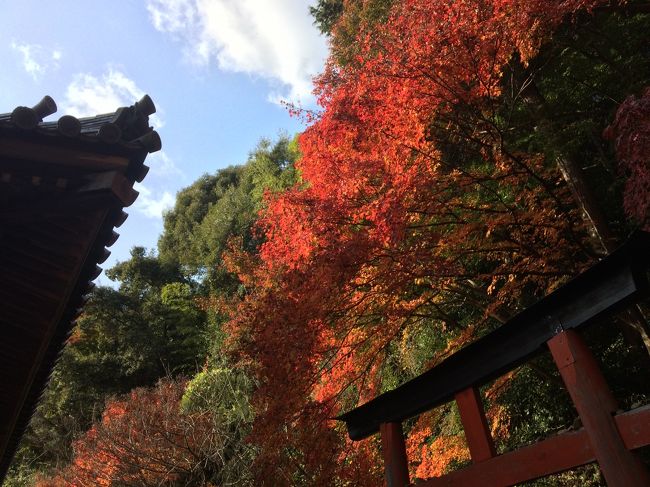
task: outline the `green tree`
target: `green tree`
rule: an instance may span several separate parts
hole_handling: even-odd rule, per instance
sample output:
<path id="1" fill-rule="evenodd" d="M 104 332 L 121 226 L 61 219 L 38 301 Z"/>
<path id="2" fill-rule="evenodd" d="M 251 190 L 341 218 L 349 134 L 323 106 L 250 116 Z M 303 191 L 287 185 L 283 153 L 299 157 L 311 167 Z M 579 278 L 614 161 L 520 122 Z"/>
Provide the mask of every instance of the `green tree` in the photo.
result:
<path id="1" fill-rule="evenodd" d="M 205 285 L 213 292 L 233 289 L 236 284 L 220 267 L 222 254 L 231 238 L 240 237 L 246 250 L 254 251 L 261 242 L 252 231 L 252 226 L 264 204 L 266 192 L 277 193 L 294 184 L 298 180 L 294 165 L 299 155 L 296 142 L 284 136 L 274 143 L 264 138 L 249 155 L 246 164 L 221 170 L 212 176 L 205 175 L 179 193 L 174 209 L 165 216 L 164 231 L 159 241 L 160 257 L 163 262 L 177 262 L 189 274 L 204 280 Z"/>
<path id="2" fill-rule="evenodd" d="M 329 36 L 330 40 L 332 58 L 340 64 L 344 65 L 353 61 L 359 53 L 357 40 L 367 35 L 372 36 L 378 23 L 383 23 L 387 20 L 391 8 L 396 0 L 319 0 L 315 5 L 310 7 L 310 13 L 314 19 L 314 23 L 322 33 Z"/>
<path id="3" fill-rule="evenodd" d="M 241 170 L 237 167 L 225 168 L 214 175 L 205 174 L 192 184 L 178 193 L 174 209 L 164 215 L 164 231 L 158 242 L 158 247 L 162 261 L 178 262 L 184 267 L 186 272 L 190 274 L 198 273 L 207 266 L 203 257 L 198 250 L 200 246 L 197 236 L 197 228 L 203 220 L 211 206 L 218 201 L 229 188 L 239 184 Z"/>
<path id="4" fill-rule="evenodd" d="M 314 23 L 323 34 L 331 34 L 333 28 L 343 11 L 344 7 L 344 0 L 319 0 L 314 6 L 310 6 L 309 9 L 310 14 L 314 17 Z"/>
<path id="5" fill-rule="evenodd" d="M 203 364 L 207 350 L 207 325 L 205 312 L 197 306 L 193 288 L 181 275 L 177 265 L 160 260 L 139 246 L 131 251 L 131 259 L 117 265 L 106 273 L 120 283 L 119 290 L 100 286 L 92 294 L 54 370 L 48 386 L 23 440 L 14 469 L 14 478 L 24 477 L 34 470 L 42 470 L 60 466 L 71 459 L 73 440 L 90 426 L 94 417 L 102 411 L 106 398 L 116 394 L 123 394 L 136 387 L 151 386 L 159 379 L 167 375 L 192 374 Z M 25 469 L 24 465 L 33 465 L 32 469 Z"/>
<path id="6" fill-rule="evenodd" d="M 141 321 L 154 356 L 159 371 L 155 378 L 161 377 L 167 373 L 177 374 L 182 373 L 186 374 L 194 372 L 203 362 L 206 350 L 206 318 L 204 312 L 199 309 L 196 302 L 196 292 L 194 283 L 183 276 L 179 265 L 176 261 L 162 259 L 151 253 L 147 254 L 143 247 L 133 247 L 130 260 L 119 263 L 106 273 L 109 277 L 120 282 L 119 293 L 134 305 L 134 313 Z"/>

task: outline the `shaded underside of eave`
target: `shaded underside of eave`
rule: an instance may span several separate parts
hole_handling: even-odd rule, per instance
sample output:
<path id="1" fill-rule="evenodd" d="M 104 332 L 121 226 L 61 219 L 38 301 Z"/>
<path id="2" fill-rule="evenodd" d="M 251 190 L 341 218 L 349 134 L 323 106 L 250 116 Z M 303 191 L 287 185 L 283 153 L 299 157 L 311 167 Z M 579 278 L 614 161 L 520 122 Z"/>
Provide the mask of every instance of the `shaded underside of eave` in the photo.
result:
<path id="1" fill-rule="evenodd" d="M 0 125 L 0 173 L 7 166 L 19 167 L 25 164 L 31 171 L 35 166 L 42 173 L 50 172 L 67 177 L 77 176 L 84 173 L 111 170 L 120 170 L 132 181 L 142 181 L 150 169 L 144 163 L 149 151 L 135 143 L 107 144 L 93 137 L 83 138 L 70 138 L 37 131 L 26 131 Z"/>
<path id="2" fill-rule="evenodd" d="M 98 137 L 93 133 L 85 134 L 81 134 L 75 137 L 69 137 L 63 136 L 56 132 L 51 130 L 44 130 L 37 128 L 33 130 L 24 130 L 14 127 L 13 125 L 0 123 L 0 138 L 16 140 L 25 140 L 31 143 L 41 142 L 55 146 L 71 148 L 73 150 L 87 150 L 99 154 L 118 154 L 131 156 L 135 151 L 144 150 L 145 154 L 148 153 L 142 145 L 135 141 L 120 141 L 113 143 L 106 142 Z"/>
<path id="3" fill-rule="evenodd" d="M 105 260 L 108 254 L 106 247 L 112 245 L 117 236 L 113 229 L 121 224 L 127 216 L 121 209 L 127 205 L 120 196 L 134 197 L 131 168 L 141 166 L 146 153 L 139 149 L 130 152 L 124 170 L 107 172 L 105 167 L 73 168 L 63 165 L 0 157 L 0 440 L 0 484 L 5 476 L 22 435 L 34 411 L 60 353 L 99 271 L 97 265 Z M 127 187 L 116 192 L 115 187 L 106 183 L 107 176 Z"/>

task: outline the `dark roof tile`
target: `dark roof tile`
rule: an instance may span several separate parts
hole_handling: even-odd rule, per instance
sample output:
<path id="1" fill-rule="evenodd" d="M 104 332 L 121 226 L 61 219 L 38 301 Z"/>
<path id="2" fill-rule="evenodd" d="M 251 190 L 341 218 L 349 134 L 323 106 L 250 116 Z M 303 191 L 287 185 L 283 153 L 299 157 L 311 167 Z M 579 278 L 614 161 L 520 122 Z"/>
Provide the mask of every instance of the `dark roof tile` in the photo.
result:
<path id="1" fill-rule="evenodd" d="M 147 94 L 131 106 L 118 108 L 115 112 L 88 117 L 79 118 L 69 115 L 64 115 L 56 121 L 43 122 L 43 118 L 55 113 L 57 109 L 56 104 L 51 97 L 46 96 L 38 103 L 32 107 L 21 106 L 17 107 L 10 113 L 0 114 L 0 130 L 14 130 L 31 131 L 45 135 L 61 135 L 67 137 L 75 137 L 90 141 L 111 145 L 119 144 L 128 148 L 142 148 L 151 153 L 161 149 L 160 137 L 149 125 L 149 116 L 155 113 L 156 109 L 152 100 Z"/>

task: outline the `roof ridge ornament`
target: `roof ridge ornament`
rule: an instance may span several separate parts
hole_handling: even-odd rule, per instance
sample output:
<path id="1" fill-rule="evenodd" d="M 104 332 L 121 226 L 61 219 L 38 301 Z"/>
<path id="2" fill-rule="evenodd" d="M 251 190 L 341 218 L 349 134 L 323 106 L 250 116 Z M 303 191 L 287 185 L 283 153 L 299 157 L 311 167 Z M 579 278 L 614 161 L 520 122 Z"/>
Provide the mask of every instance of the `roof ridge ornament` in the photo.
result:
<path id="1" fill-rule="evenodd" d="M 31 108 L 22 106 L 16 107 L 11 114 L 11 121 L 18 127 L 25 130 L 30 130 L 34 128 L 46 117 L 56 112 L 57 110 L 57 106 L 53 98 L 48 95 L 46 95 L 35 105 Z"/>
<path id="2" fill-rule="evenodd" d="M 41 135 L 59 135 L 69 139 L 79 138 L 89 142 L 100 142 L 107 145 L 121 145 L 126 148 L 133 149 L 144 149 L 150 153 L 161 150 L 160 135 L 150 126 L 149 116 L 156 113 L 156 107 L 151 97 L 146 94 L 131 105 L 118 108 L 115 112 L 85 117 L 78 117 L 68 114 L 63 115 L 56 121 L 49 121 L 43 122 L 43 118 L 56 112 L 58 107 L 51 96 L 44 96 L 34 107 L 20 106 L 16 107 L 11 113 L 0 114 L 0 130 L 21 130 L 27 132 L 33 131 L 37 137 Z"/>
<path id="3" fill-rule="evenodd" d="M 57 128 L 60 133 L 68 137 L 76 137 L 80 134 L 81 128 L 81 124 L 77 118 L 71 115 L 64 115 L 60 117 L 57 123 Z"/>
<path id="4" fill-rule="evenodd" d="M 139 101 L 134 104 L 136 110 L 143 116 L 147 117 L 155 113 L 156 113 L 156 108 L 154 102 L 148 94 L 145 94 Z"/>

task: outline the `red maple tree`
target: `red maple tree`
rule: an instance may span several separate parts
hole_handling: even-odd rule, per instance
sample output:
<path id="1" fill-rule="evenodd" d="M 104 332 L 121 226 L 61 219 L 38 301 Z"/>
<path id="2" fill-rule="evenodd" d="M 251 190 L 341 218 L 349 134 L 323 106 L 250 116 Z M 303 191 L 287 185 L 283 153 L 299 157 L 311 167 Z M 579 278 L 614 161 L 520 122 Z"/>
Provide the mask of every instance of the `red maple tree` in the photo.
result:
<path id="1" fill-rule="evenodd" d="M 520 152 L 509 145 L 498 121 L 504 69 L 515 55 L 525 66 L 562 21 L 605 2 L 506 0 L 458 1 L 405 0 L 395 3 L 387 22 L 361 31 L 357 59 L 343 66 L 331 60 L 316 86 L 322 113 L 300 138 L 302 184 L 270 199 L 258 226 L 265 239 L 258 258 L 234 252 L 226 260 L 248 286 L 247 299 L 234 305 L 229 327 L 241 354 L 249 359 L 260 379 L 254 440 L 261 448 L 262 478 L 280 470 L 286 485 L 299 477 L 313 485 L 326 484 L 333 475 L 369 485 L 377 483 L 377 469 L 368 468 L 368 444 L 353 445 L 345 440 L 331 417 L 382 392 L 387 370 L 395 369 L 394 358 L 418 334 L 437 331 L 449 345 L 428 356 L 431 365 L 535 296 L 545 294 L 594 258 L 584 243 L 586 228 L 555 163 L 541 154 Z M 461 452 L 434 466 L 420 468 L 422 474 L 439 473 Z M 419 421 L 410 432 L 415 437 L 425 431 Z M 420 462 L 431 465 L 425 454 Z"/>
<path id="2" fill-rule="evenodd" d="M 163 380 L 154 389 L 141 388 L 135 389 L 127 396 L 109 401 L 99 421 L 73 444 L 74 458 L 72 463 L 53 477 L 37 481 L 36 485 L 40 487 L 129 486 L 158 486 L 192 482 L 205 486 L 205 473 L 210 460 L 206 452 L 214 451 L 212 443 L 218 442 L 209 414 L 183 414 L 180 410 L 180 400 L 185 388 L 185 381 Z"/>
<path id="3" fill-rule="evenodd" d="M 650 88 L 646 88 L 640 97 L 630 96 L 618 108 L 614 121 L 605 131 L 604 137 L 614 140 L 615 148 L 620 170 L 625 176 L 624 208 L 628 216 L 640 223 L 645 230 L 650 229 Z"/>

